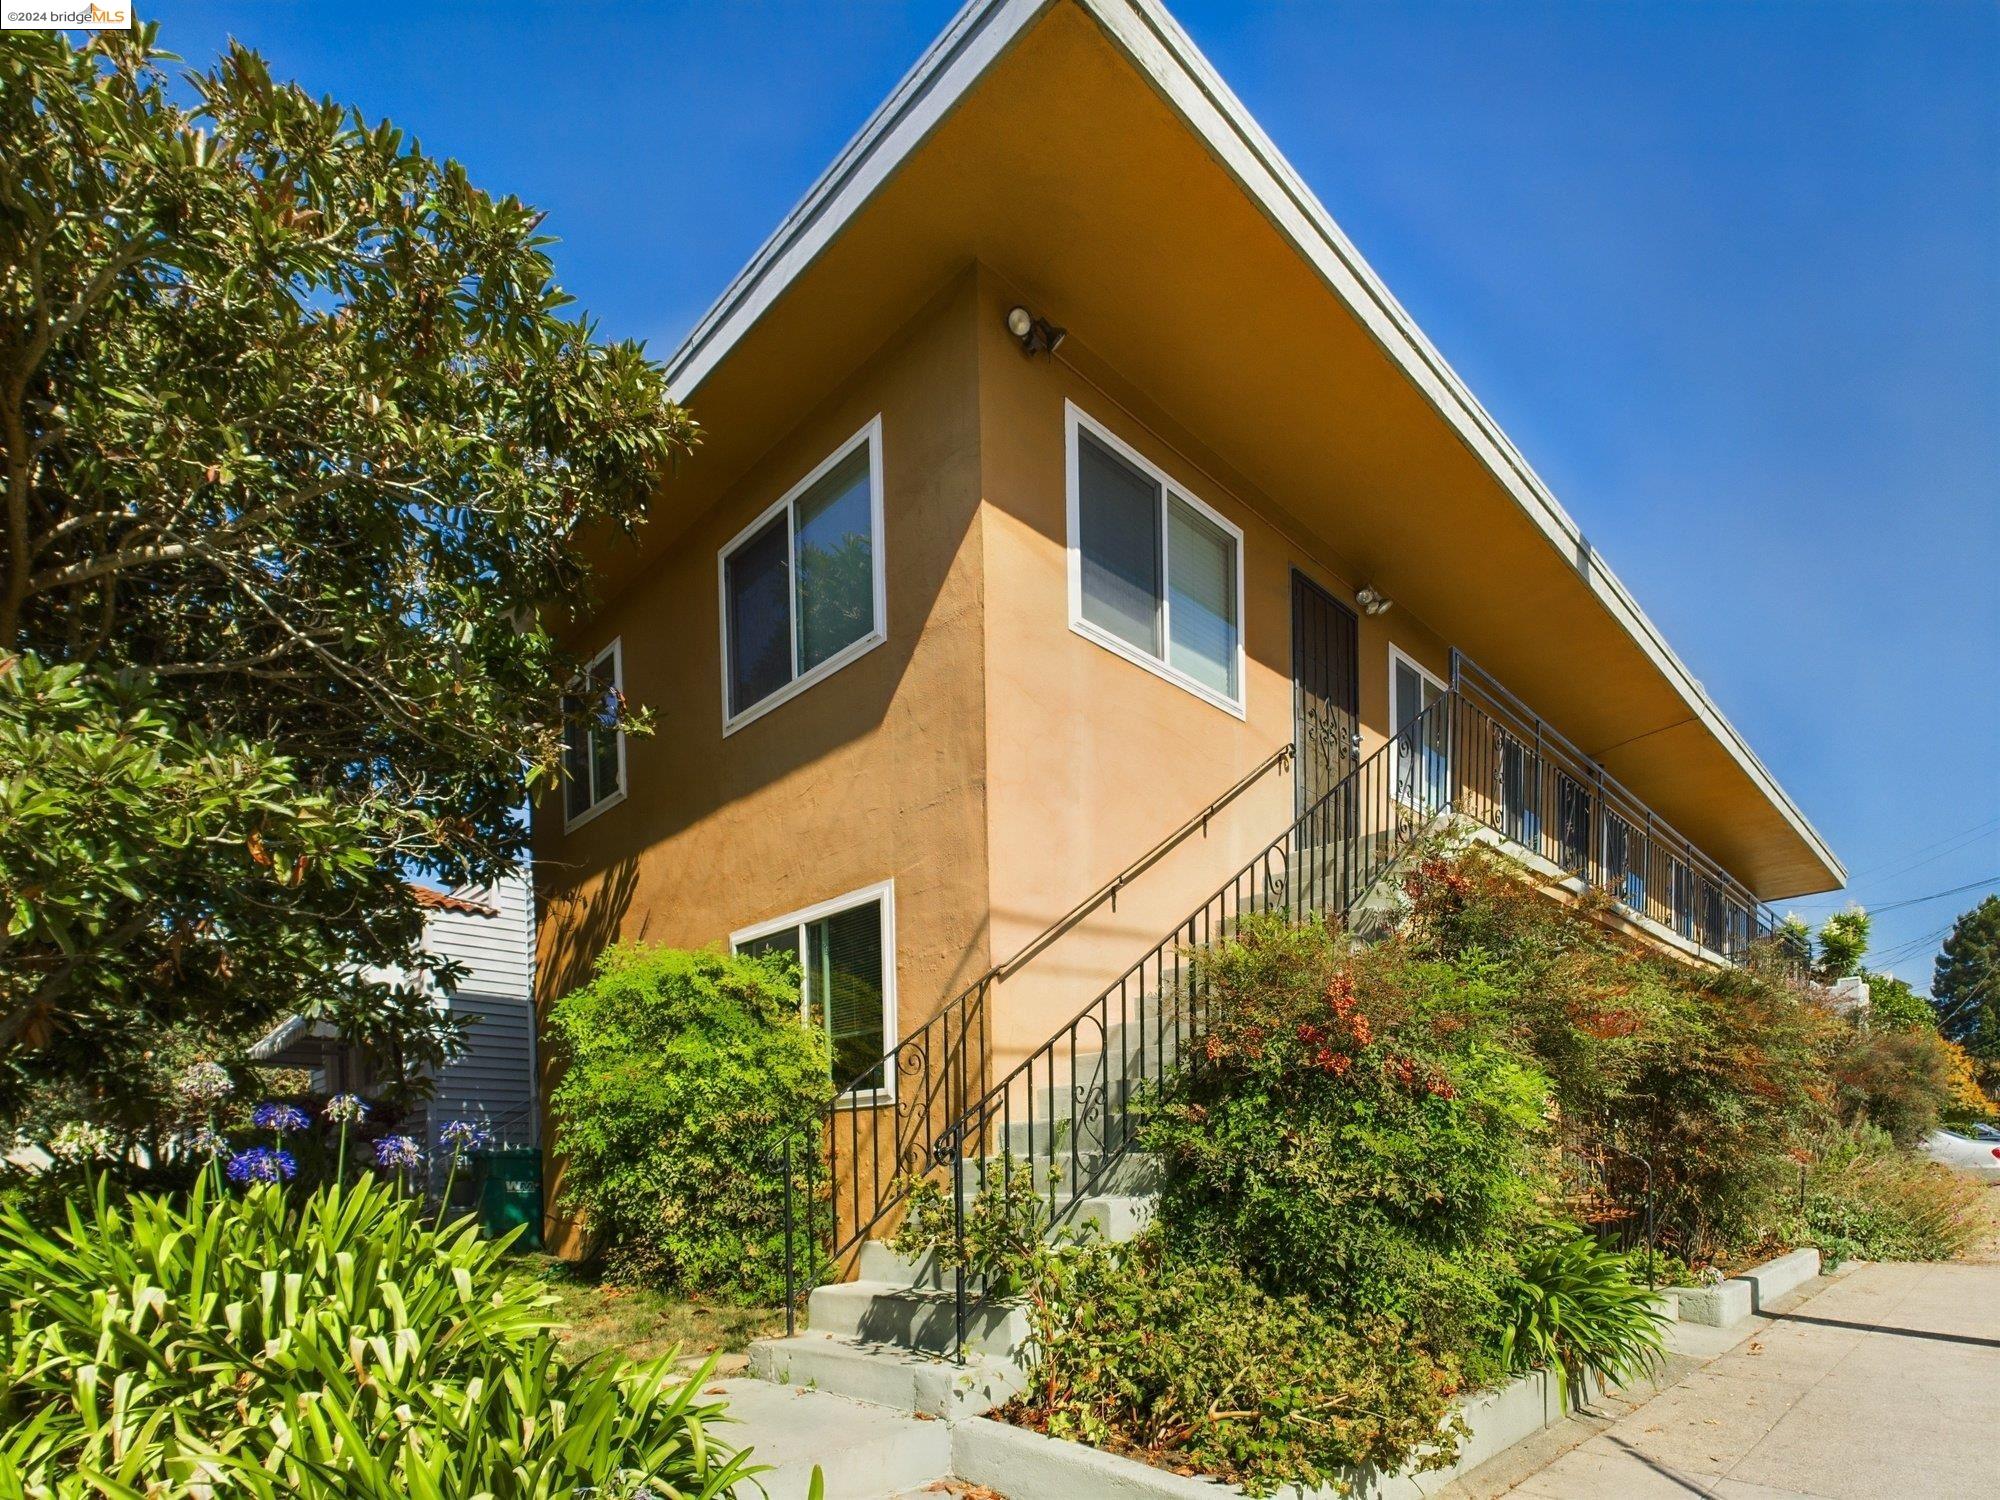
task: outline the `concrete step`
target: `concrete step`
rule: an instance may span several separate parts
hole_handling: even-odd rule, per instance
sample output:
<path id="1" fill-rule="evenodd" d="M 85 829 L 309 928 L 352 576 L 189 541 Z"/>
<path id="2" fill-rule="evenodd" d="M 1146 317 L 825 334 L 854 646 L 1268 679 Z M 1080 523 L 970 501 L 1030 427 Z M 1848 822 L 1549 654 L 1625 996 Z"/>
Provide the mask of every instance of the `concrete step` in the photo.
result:
<path id="1" fill-rule="evenodd" d="M 1160 1183 L 1160 1167 L 1157 1157 L 1139 1150 L 1108 1154 L 1094 1149 L 1063 1150 L 1050 1157 L 1043 1139 L 1043 1149 L 1030 1156 L 1026 1150 L 1026 1134 L 1023 1130 L 1010 1156 L 996 1154 L 965 1164 L 966 1197 L 974 1195 L 981 1180 L 995 1181 L 1010 1168 L 1030 1167 L 1037 1188 L 1047 1191 L 1053 1167 L 1057 1193 L 1082 1191 L 1133 1194 L 1157 1193 Z"/>
<path id="2" fill-rule="evenodd" d="M 715 1430 L 716 1439 L 752 1449 L 752 1462 L 770 1466 L 766 1471 L 738 1484 L 731 1493 L 740 1500 L 766 1495 L 771 1500 L 806 1500 L 816 1465 L 824 1477 L 824 1500 L 877 1500 L 892 1492 L 917 1489 L 951 1474 L 950 1432 L 945 1422 L 919 1419 L 908 1412 L 823 1391 L 772 1383 L 761 1379 L 737 1378 L 708 1387 L 726 1397 L 732 1422 Z"/>
<path id="3" fill-rule="evenodd" d="M 868 1240 L 860 1247 L 857 1281 L 848 1285 L 873 1285 L 949 1293 L 953 1286 L 952 1272 L 940 1266 L 938 1253 L 930 1250 L 916 1257 L 901 1256 L 884 1240 Z M 1063 1225 L 1093 1224 L 1103 1239 L 1121 1242 L 1135 1237 L 1152 1219 L 1158 1199 L 1154 1193 L 1092 1194 L 1071 1202 L 1065 1198 L 1058 1203 Z"/>
<path id="4" fill-rule="evenodd" d="M 869 1343 L 888 1344 L 915 1351 L 944 1355 L 953 1348 L 955 1324 L 954 1294 L 944 1289 L 871 1281 L 855 1281 L 814 1287 L 808 1302 L 808 1326 L 812 1331 Z M 969 1354 L 1011 1356 L 1028 1338 L 1026 1311 L 1001 1302 L 971 1302 L 966 1311 L 965 1351 Z"/>
<path id="5" fill-rule="evenodd" d="M 927 1251 L 916 1257 L 906 1257 L 896 1253 L 886 1241 L 870 1239 L 861 1246 L 858 1262 L 858 1281 L 941 1290 L 951 1286 L 950 1272 L 939 1267 L 937 1251 Z"/>
<path id="6" fill-rule="evenodd" d="M 751 1373 L 761 1381 L 830 1393 L 897 1411 L 953 1419 L 978 1415 L 1010 1400 L 1025 1386 L 1020 1368 L 1009 1359 L 969 1355 L 963 1365 L 932 1355 L 810 1331 L 790 1337 L 755 1341 L 749 1348 Z"/>
<path id="7" fill-rule="evenodd" d="M 1102 1238 L 1115 1243 L 1134 1239 L 1153 1220 L 1158 1198 L 1151 1195 L 1095 1195 L 1081 1200 L 1073 1214 L 1068 1216 L 1068 1222 L 1094 1225 Z"/>

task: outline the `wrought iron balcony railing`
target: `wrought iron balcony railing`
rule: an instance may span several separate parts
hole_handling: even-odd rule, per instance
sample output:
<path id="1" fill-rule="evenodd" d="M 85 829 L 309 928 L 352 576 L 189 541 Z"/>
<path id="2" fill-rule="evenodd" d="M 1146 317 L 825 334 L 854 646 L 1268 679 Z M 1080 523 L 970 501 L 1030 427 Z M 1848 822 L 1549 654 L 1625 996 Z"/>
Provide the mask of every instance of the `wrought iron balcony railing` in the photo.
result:
<path id="1" fill-rule="evenodd" d="M 996 1077 L 987 1005 L 995 984 L 1051 944 L 1290 753 L 1282 750 L 1166 841 L 957 998 L 868 1072 L 895 1075 L 898 1093 L 889 1123 L 839 1105 L 800 1130 L 785 1148 L 785 1218 L 788 1331 L 800 1291 L 852 1249 L 902 1201 L 910 1175 L 944 1170 L 962 1237 L 964 1207 L 991 1181 L 1012 1193 L 1016 1164 L 1026 1164 L 1050 1222 L 1070 1216 L 1108 1181 L 1135 1144 L 1140 1114 L 1179 1067 L 1196 1065 L 1209 1004 L 1197 955 L 1259 912 L 1361 925 L 1370 911 L 1394 907 L 1394 871 L 1419 838 L 1448 826 L 1475 825 L 1582 882 L 1608 890 L 1625 909 L 1716 958 L 1738 961 L 1776 926 L 1771 913 L 1748 890 L 1480 669 L 1457 656 L 1451 687 L 1338 782 L 1054 1035 Z M 954 1279 L 961 1346 L 969 1287 L 962 1272 Z"/>
<path id="2" fill-rule="evenodd" d="M 1774 933 L 1776 916 L 1745 887 L 1468 658 L 1455 654 L 1448 744 L 1424 747 L 1409 758 L 1409 774 L 1448 777 L 1453 811 L 1591 886 L 1607 891 L 1627 910 L 1722 960 L 1740 961 L 1753 943 Z"/>

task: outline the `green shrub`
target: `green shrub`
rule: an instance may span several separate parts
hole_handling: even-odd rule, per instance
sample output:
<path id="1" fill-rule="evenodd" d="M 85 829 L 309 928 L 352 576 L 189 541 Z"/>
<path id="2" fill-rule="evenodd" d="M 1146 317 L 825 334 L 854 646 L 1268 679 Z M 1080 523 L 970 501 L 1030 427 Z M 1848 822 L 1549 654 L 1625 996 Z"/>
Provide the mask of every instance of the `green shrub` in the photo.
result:
<path id="1" fill-rule="evenodd" d="M 1506 1290 L 1507 1321 L 1502 1348 L 1503 1361 L 1516 1372 L 1545 1367 L 1557 1375 L 1564 1403 L 1587 1396 L 1587 1376 L 1611 1383 L 1632 1379 L 1655 1368 L 1660 1360 L 1666 1319 L 1629 1257 L 1605 1249 L 1585 1235 L 1532 1247 L 1520 1255 L 1518 1279 Z"/>
<path id="2" fill-rule="evenodd" d="M 1413 1458 L 1425 1470 L 1449 1464 L 1464 1429 L 1449 1413 L 1459 1371 L 1410 1344 L 1402 1324 L 1383 1315 L 1326 1316 L 1301 1297 L 1274 1298 L 1234 1267 L 1174 1260 L 1151 1235 L 1125 1245 L 1090 1243 L 1041 1255 L 1030 1283 L 1031 1350 L 1028 1387 L 1007 1415 L 1054 1435 L 1221 1477 L 1263 1495 L 1285 1484 L 1346 1486 L 1362 1465 L 1392 1471 Z"/>
<path id="3" fill-rule="evenodd" d="M 949 1175 L 915 1176 L 903 1178 L 904 1216 L 889 1244 L 896 1254 L 914 1260 L 930 1253 L 942 1270 L 962 1267 L 993 1295 L 1011 1295 L 1017 1292 L 1048 1244 L 1053 1227 L 1049 1197 L 1038 1187 L 1033 1166 L 1019 1161 L 1009 1171 L 991 1170 L 976 1186 L 961 1216 L 954 1216 Z M 1075 1239 L 1078 1231 L 1066 1225 L 1059 1235 L 1066 1242 Z"/>
<path id="4" fill-rule="evenodd" d="M 1460 858 L 1425 860 L 1409 885 L 1412 913 L 1396 943 L 1411 959 L 1440 964 L 1461 977 L 1466 1002 L 1501 1016 L 1513 1044 L 1547 1074 L 1569 1148 L 1594 1159 L 1588 1201 L 1563 1205 L 1564 1217 L 1584 1220 L 1615 1210 L 1624 1231 L 1635 1235 L 1650 1193 L 1664 1248 L 1699 1264 L 1768 1241 L 1796 1198 L 1796 1153 L 1834 1121 L 1843 1103 L 1836 1088 L 1839 1058 L 1865 1035 L 1826 1008 L 1821 991 L 1793 980 L 1784 964 L 1759 954 L 1748 967 L 1706 970 L 1620 940 L 1594 919 L 1611 900 L 1600 892 L 1575 907 L 1552 902 L 1503 860 L 1476 852 Z"/>
<path id="5" fill-rule="evenodd" d="M 486 1495 L 511 1500 L 581 1492 L 723 1494 L 748 1470 L 708 1432 L 722 1407 L 697 1395 L 708 1372 L 676 1373 L 672 1363 L 567 1365 L 558 1354 L 544 1295 L 503 1267 L 504 1244 L 483 1240 L 469 1220 L 437 1229 L 417 1202 L 372 1177 L 302 1195 L 281 1186 L 258 1185 L 238 1197 L 209 1173 L 188 1196 L 114 1198 L 104 1185 L 59 1228 L 39 1229 L 10 1206 L 0 1206 L 0 1371 L 0 1494 L 187 1494 L 206 1484 L 221 1494 L 372 1500 Z"/>
<path id="6" fill-rule="evenodd" d="M 1937 1261 L 1962 1256 L 1983 1234 L 1983 1225 L 1977 1210 L 1982 1189 L 1975 1181 L 1897 1148 L 1887 1134 L 1864 1127 L 1842 1133 L 1824 1144 L 1808 1171 L 1801 1219 L 1791 1237 L 1819 1248 L 1830 1265 L 1846 1259 Z"/>
<path id="7" fill-rule="evenodd" d="M 1864 1121 L 1888 1133 L 1899 1145 L 1911 1145 L 1936 1128 L 1945 1110 L 1956 1104 L 1950 1045 L 1932 1028 L 1856 1031 L 1834 1061 L 1841 1117 L 1850 1121 Z"/>
<path id="8" fill-rule="evenodd" d="M 549 1102 L 560 1126 L 555 1145 L 562 1158 L 561 1205 L 581 1214 L 612 1275 L 767 1306 L 782 1299 L 784 1144 L 832 1098 L 829 1062 L 822 1037 L 799 1022 L 797 961 L 624 945 L 606 951 L 591 983 L 557 1001 L 548 1015 L 564 1073 Z M 792 1167 L 802 1183 L 806 1164 L 801 1149 Z"/>
<path id="9" fill-rule="evenodd" d="M 1868 1016 L 1870 1026 L 1893 1031 L 1937 1031 L 1937 1014 L 1928 997 L 1918 994 L 1910 984 L 1892 975 L 1868 972 L 1865 976 L 1870 992 Z"/>
<path id="10" fill-rule="evenodd" d="M 1540 1074 L 1503 1043 L 1476 979 L 1447 966 L 1410 960 L 1392 946 L 1354 955 L 1326 928 L 1258 919 L 1201 959 L 1197 971 L 1212 1021 L 1186 1078 L 1147 1132 L 1167 1168 L 1159 1221 L 1172 1249 L 1184 1258 L 1238 1263 L 1274 1296 L 1303 1295 L 1329 1314 L 1390 1316 L 1430 1353 L 1462 1360 L 1475 1382 L 1497 1374 L 1501 1289 L 1513 1272 L 1506 1246 L 1537 1214 L 1534 1192 L 1546 1085 Z"/>

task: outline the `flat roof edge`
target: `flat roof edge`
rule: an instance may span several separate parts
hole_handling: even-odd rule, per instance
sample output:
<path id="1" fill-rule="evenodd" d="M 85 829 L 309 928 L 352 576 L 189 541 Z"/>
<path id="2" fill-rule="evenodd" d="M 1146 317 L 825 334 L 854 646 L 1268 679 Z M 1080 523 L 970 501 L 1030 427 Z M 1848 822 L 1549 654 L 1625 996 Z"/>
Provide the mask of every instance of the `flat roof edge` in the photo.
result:
<path id="1" fill-rule="evenodd" d="M 1160 0 L 1071 0 L 1094 17 L 1280 231 L 1346 303 L 1560 553 L 1831 876 L 1834 888 L 1846 882 L 1845 866 L 1682 661 L 1532 467 L 1410 316 Z M 1057 0 L 969 0 L 728 286 L 667 362 L 668 385 L 685 401 L 801 272 L 1001 55 Z"/>

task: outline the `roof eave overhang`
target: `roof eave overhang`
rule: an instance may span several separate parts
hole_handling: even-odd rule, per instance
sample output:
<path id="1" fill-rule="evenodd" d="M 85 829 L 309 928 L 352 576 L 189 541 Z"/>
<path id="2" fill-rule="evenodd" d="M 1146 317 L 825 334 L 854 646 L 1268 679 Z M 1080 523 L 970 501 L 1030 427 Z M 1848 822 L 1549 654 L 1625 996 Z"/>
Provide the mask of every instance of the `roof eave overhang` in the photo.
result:
<path id="1" fill-rule="evenodd" d="M 686 401 L 1007 50 L 1056 4 L 1073 4 L 1092 17 L 1294 249 L 1339 297 L 1654 666 L 1694 717 L 1734 761 L 1823 869 L 1828 889 L 1846 882 L 1844 865 L 1675 653 L 1533 469 L 1379 278 L 1176 21 L 1154 0 L 969 0 L 731 283 L 667 362 L 669 386 Z"/>

